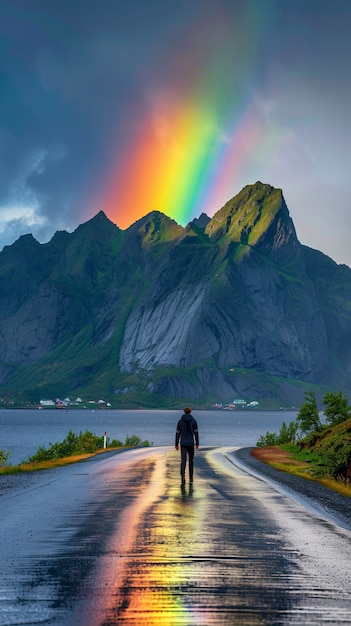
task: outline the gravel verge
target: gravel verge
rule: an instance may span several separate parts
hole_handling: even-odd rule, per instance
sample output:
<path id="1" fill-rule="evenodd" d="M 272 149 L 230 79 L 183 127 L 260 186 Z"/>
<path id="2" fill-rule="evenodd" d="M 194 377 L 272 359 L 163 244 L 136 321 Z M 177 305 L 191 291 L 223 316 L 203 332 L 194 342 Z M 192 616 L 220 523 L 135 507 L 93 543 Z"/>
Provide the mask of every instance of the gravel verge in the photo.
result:
<path id="1" fill-rule="evenodd" d="M 269 481 L 275 483 L 293 496 L 304 499 L 315 509 L 328 519 L 351 531 L 351 498 L 337 493 L 316 481 L 303 478 L 286 473 L 258 460 L 250 455 L 252 448 L 242 448 L 234 452 L 233 456 L 246 467 Z"/>

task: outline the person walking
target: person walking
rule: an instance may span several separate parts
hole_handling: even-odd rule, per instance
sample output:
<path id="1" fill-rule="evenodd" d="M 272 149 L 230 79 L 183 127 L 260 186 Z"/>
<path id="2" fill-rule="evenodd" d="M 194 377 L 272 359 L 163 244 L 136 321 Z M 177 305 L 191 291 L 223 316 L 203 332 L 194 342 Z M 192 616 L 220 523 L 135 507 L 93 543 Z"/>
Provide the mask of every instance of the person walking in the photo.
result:
<path id="1" fill-rule="evenodd" d="M 187 459 L 188 457 L 189 475 L 189 481 L 191 485 L 193 482 L 194 448 L 194 440 L 197 450 L 199 446 L 199 438 L 198 425 L 196 419 L 191 414 L 191 408 L 187 407 L 184 409 L 184 413 L 178 422 L 175 437 L 175 446 L 176 450 L 179 450 L 179 443 L 180 441 L 181 455 L 181 466 L 180 470 L 182 487 L 185 485 L 185 474 Z"/>

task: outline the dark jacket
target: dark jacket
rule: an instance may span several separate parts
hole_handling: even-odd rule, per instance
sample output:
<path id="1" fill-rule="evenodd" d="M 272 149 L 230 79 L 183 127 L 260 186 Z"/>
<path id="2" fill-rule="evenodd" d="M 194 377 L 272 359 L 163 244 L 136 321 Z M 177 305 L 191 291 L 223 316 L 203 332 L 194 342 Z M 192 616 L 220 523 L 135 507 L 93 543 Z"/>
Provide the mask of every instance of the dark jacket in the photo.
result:
<path id="1" fill-rule="evenodd" d="M 191 414 L 183 414 L 180 420 L 178 421 L 175 438 L 175 445 L 178 446 L 180 441 L 181 445 L 194 446 L 194 437 L 195 439 L 196 445 L 199 445 L 199 437 L 197 421 L 195 419 Z"/>

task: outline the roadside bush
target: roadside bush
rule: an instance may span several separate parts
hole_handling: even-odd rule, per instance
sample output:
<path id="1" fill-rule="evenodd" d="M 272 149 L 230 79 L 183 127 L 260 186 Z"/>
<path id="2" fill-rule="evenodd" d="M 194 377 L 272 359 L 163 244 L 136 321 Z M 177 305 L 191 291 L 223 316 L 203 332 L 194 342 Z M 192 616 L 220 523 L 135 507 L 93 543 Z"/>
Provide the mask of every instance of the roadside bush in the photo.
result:
<path id="1" fill-rule="evenodd" d="M 267 431 L 265 435 L 261 435 L 259 440 L 256 442 L 257 447 L 272 446 L 278 445 L 278 435 L 274 433 Z"/>
<path id="2" fill-rule="evenodd" d="M 4 450 L 0 449 L 0 466 L 4 466 L 6 463 L 10 455 L 10 451 L 5 452 Z"/>
<path id="3" fill-rule="evenodd" d="M 149 441 L 147 440 L 146 440 L 142 442 L 140 438 L 136 435 L 133 434 L 134 435 L 130 436 L 127 435 L 125 443 L 125 446 L 129 447 L 130 446 L 136 446 L 149 447 L 150 445 Z"/>
<path id="4" fill-rule="evenodd" d="M 349 447 L 341 445 L 324 453 L 321 456 L 322 465 L 324 466 L 326 474 L 339 481 L 346 483 L 350 483 L 349 469 L 351 465 L 351 453 Z"/>
<path id="5" fill-rule="evenodd" d="M 289 443 L 293 443 L 297 440 L 297 436 L 299 431 L 299 424 L 297 420 L 295 421 L 291 421 L 288 425 L 283 421 L 279 435 L 279 443 L 282 444 Z"/>
<path id="6" fill-rule="evenodd" d="M 55 460 L 71 456 L 92 453 L 103 448 L 104 442 L 104 436 L 99 437 L 89 431 L 81 432 L 77 435 L 71 429 L 64 440 L 50 445 L 51 446 L 47 449 L 41 445 L 37 452 L 32 456 L 28 458 L 27 462 L 32 463 L 38 463 L 46 461 Z M 107 436 L 106 443 L 107 447 L 121 447 L 124 445 L 129 447 L 136 446 L 150 446 L 148 441 L 141 442 L 141 438 L 136 435 L 127 436 L 125 444 L 120 441 L 115 439 L 111 442 Z M 0 460 L 1 463 L 1 455 Z"/>
<path id="7" fill-rule="evenodd" d="M 351 424 L 349 419 L 328 430 L 328 436 L 320 439 L 316 444 L 315 448 L 321 458 L 321 463 L 324 468 L 326 474 L 342 482 L 350 482 L 351 476 Z"/>
<path id="8" fill-rule="evenodd" d="M 25 462 L 34 463 L 39 463 L 48 460 L 53 457 L 51 457 L 48 450 L 44 447 L 40 446 L 36 453 L 32 456 L 28 458 Z"/>
<path id="9" fill-rule="evenodd" d="M 108 444 L 108 447 L 118 448 L 123 446 L 123 443 L 121 441 L 114 439 Z"/>
<path id="10" fill-rule="evenodd" d="M 70 430 L 65 439 L 59 443 L 49 444 L 50 446 L 48 450 L 41 446 L 35 455 L 29 457 L 28 462 L 39 462 L 57 459 L 80 454 L 91 453 L 103 447 L 103 437 L 99 437 L 93 434 L 89 431 L 81 432 L 77 435 Z"/>
<path id="11" fill-rule="evenodd" d="M 257 443 L 257 447 L 272 446 L 282 445 L 284 444 L 293 443 L 297 440 L 297 436 L 299 428 L 299 425 L 297 421 L 291 421 L 288 425 L 283 421 L 279 434 L 268 432 L 263 436 L 261 436 Z"/>
<path id="12" fill-rule="evenodd" d="M 134 434 L 131 436 L 127 435 L 125 442 L 125 445 L 128 446 L 137 446 L 141 444 L 141 438 Z"/>

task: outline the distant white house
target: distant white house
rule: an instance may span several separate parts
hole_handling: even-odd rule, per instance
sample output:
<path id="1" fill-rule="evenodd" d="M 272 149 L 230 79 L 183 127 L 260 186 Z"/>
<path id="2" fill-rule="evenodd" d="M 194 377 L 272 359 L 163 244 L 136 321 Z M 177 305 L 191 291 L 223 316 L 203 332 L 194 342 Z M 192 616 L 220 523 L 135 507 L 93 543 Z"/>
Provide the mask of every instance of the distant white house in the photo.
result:
<path id="1" fill-rule="evenodd" d="M 40 400 L 40 405 L 43 406 L 55 406 L 55 402 L 52 400 L 48 400 L 42 399 L 44 400 Z"/>

